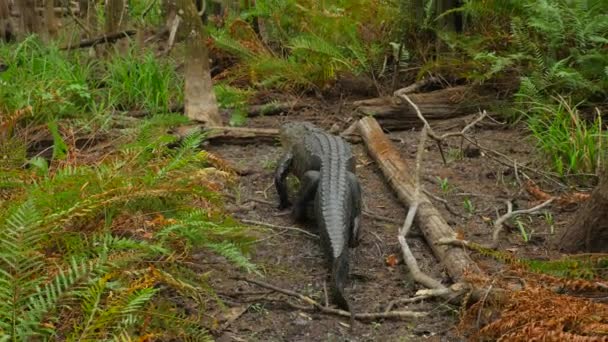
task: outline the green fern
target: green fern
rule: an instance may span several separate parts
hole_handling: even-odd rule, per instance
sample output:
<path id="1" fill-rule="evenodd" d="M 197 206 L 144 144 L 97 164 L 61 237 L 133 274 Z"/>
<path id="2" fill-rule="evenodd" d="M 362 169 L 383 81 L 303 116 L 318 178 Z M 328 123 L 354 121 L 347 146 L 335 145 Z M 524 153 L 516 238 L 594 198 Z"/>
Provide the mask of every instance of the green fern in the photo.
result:
<path id="1" fill-rule="evenodd" d="M 35 334 L 38 327 L 29 322 L 22 322 L 22 310 L 28 306 L 30 297 L 43 280 L 35 275 L 44 267 L 43 256 L 38 250 L 44 237 L 44 232 L 38 223 L 40 219 L 40 214 L 31 202 L 26 202 L 9 215 L 0 227 L 0 243 L 3 247 L 0 251 L 0 325 L 4 334 L 14 341 L 26 339 Z"/>

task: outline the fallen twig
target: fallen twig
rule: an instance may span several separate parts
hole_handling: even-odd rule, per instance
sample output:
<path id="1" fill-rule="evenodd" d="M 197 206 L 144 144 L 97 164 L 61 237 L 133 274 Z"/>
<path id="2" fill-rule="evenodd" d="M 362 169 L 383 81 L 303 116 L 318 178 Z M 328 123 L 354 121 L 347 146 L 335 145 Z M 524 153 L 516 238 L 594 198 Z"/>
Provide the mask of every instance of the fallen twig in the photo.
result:
<path id="1" fill-rule="evenodd" d="M 362 212 L 364 216 L 380 221 L 381 221 L 398 225 L 401 225 L 402 223 L 401 221 L 384 216 L 376 214 L 373 213 L 365 210 L 362 211 Z"/>
<path id="2" fill-rule="evenodd" d="M 320 238 L 318 236 L 305 230 L 296 227 L 284 226 L 276 225 L 259 221 L 241 218 L 240 221 L 244 223 L 249 224 L 261 226 L 276 229 L 280 229 L 296 231 L 306 235 L 312 238 L 316 239 Z"/>
<path id="3" fill-rule="evenodd" d="M 372 117 L 366 117 L 359 120 L 359 130 L 371 157 L 375 160 L 390 185 L 395 191 L 398 197 L 406 207 L 412 207 L 414 203 L 418 203 L 416 218 L 417 225 L 436 256 L 444 265 L 452 280 L 456 282 L 462 281 L 465 271 L 484 274 L 462 249 L 456 248 L 448 248 L 434 244 L 438 239 L 446 237 L 453 237 L 455 234 L 453 230 L 425 195 L 419 191 L 416 193 L 413 177 L 413 170 L 405 162 L 383 132 L 377 121 Z"/>
<path id="4" fill-rule="evenodd" d="M 119 32 L 110 34 L 99 37 L 80 41 L 77 45 L 73 46 L 71 45 L 65 46 L 60 48 L 60 50 L 69 50 L 77 48 L 82 48 L 91 47 L 99 44 L 106 43 L 112 43 L 120 39 L 126 38 L 135 34 L 136 34 L 136 30 L 127 30 Z"/>
<path id="5" fill-rule="evenodd" d="M 423 124 L 427 129 L 427 133 L 431 139 L 432 139 L 436 142 L 444 164 L 447 164 L 447 161 L 445 157 L 441 143 L 446 139 L 452 137 L 465 137 L 466 132 L 473 127 L 487 116 L 487 112 L 485 110 L 481 112 L 478 118 L 474 120 L 463 128 L 460 132 L 451 132 L 440 135 L 436 134 L 426 119 L 422 114 L 416 103 L 413 102 L 405 92 L 402 89 L 395 92 L 394 95 L 400 98 L 405 100 L 415 111 L 418 117 L 423 123 Z"/>
<path id="6" fill-rule="evenodd" d="M 416 212 L 421 201 L 420 198 L 420 173 L 425 144 L 427 135 L 427 128 L 426 126 L 421 129 L 419 144 L 417 152 L 415 173 L 414 176 L 414 183 L 415 191 L 413 196 L 414 202 L 409 208 L 403 225 L 398 234 L 398 240 L 401 246 L 404 261 L 411 273 L 415 281 L 429 288 L 444 288 L 444 286 L 439 282 L 421 271 L 414 256 L 409 247 L 405 238 L 409 231 L 413 223 Z"/>
<path id="7" fill-rule="evenodd" d="M 397 90 L 393 93 L 406 94 L 413 93 L 428 85 L 441 82 L 441 78 L 431 76 L 422 80 L 421 80 L 403 88 Z"/>
<path id="8" fill-rule="evenodd" d="M 241 277 L 236 277 L 235 280 L 240 280 L 290 296 L 301 300 L 312 306 L 323 313 L 336 315 L 344 317 L 351 317 L 351 314 L 347 311 L 331 308 L 323 305 L 311 298 L 291 290 L 280 288 L 271 284 L 262 281 Z M 429 314 L 425 312 L 409 311 L 388 311 L 390 312 L 367 313 L 354 313 L 354 319 L 361 320 L 388 319 L 397 319 L 402 320 L 425 317 Z M 298 309 L 308 309 L 304 307 L 298 306 Z"/>
<path id="9" fill-rule="evenodd" d="M 527 214 L 533 213 L 539 210 L 544 208 L 553 202 L 556 199 L 553 197 L 548 200 L 534 207 L 527 209 L 512 211 L 512 201 L 506 201 L 507 207 L 507 213 L 498 218 L 495 222 L 493 228 L 492 243 L 491 248 L 495 249 L 498 245 L 501 233 L 504 227 L 504 222 L 518 215 Z"/>
<path id="10" fill-rule="evenodd" d="M 448 212 L 455 216 L 463 218 L 467 218 L 466 217 L 458 212 L 453 208 L 450 205 L 448 201 L 440 197 L 433 194 L 429 191 L 425 189 L 425 190 L 422 191 L 428 196 L 442 203 Z"/>

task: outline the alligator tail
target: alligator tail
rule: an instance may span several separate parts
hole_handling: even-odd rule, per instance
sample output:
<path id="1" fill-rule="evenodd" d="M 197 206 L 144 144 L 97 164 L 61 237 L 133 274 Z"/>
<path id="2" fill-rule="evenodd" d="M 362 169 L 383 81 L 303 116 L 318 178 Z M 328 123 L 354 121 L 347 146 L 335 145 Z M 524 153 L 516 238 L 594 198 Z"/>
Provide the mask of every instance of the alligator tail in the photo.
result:
<path id="1" fill-rule="evenodd" d="M 344 287 L 349 274 L 349 261 L 348 250 L 345 249 L 340 255 L 340 256 L 333 261 L 332 270 L 332 296 L 335 304 L 342 309 L 350 312 L 351 330 L 354 326 L 354 312 L 351 303 L 349 302 L 344 294 Z"/>

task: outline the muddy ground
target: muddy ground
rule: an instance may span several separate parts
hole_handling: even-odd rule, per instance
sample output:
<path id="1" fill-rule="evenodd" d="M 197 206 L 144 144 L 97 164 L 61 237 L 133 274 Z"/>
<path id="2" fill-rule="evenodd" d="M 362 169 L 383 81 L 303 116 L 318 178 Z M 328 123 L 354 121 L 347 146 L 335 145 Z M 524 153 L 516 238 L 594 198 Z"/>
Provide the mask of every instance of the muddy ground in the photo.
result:
<path id="1" fill-rule="evenodd" d="M 349 319 L 296 308 L 286 302 L 301 305 L 305 304 L 245 282 L 230 279 L 240 273 L 227 265 L 221 272 L 215 268 L 212 284 L 228 308 L 228 316 L 220 314 L 219 329 L 216 336 L 219 341 L 462 341 L 456 330 L 460 308 L 439 300 L 434 300 L 403 306 L 397 309 L 429 312 L 426 318 L 405 321 L 385 320 L 357 323 L 352 332 L 348 329 Z M 505 212 L 505 198 L 514 200 L 515 207 L 526 208 L 539 203 L 530 197 L 517 180 L 512 169 L 465 145 L 466 156 L 460 154 L 460 139 L 455 139 L 445 146 L 447 165 L 443 164 L 437 147 L 429 142 L 423 165 L 425 189 L 439 198 L 445 199 L 450 210 L 436 199 L 432 200 L 454 230 L 461 231 L 467 239 L 479 242 L 489 242 L 494 218 Z M 363 144 L 353 144 L 357 159 L 357 172 L 363 188 L 364 210 L 387 220 L 364 216 L 362 226 L 362 243 L 352 254 L 350 284 L 346 290 L 356 312 L 382 312 L 389 302 L 397 298 L 412 296 L 421 287 L 413 282 L 406 268 L 400 263 L 395 266 L 388 265 L 386 259 L 391 255 L 401 256 L 396 236 L 399 224 L 404 220 L 406 211 L 385 180 L 382 173 L 367 153 Z M 263 272 L 265 281 L 274 285 L 308 295 L 320 302 L 324 301 L 324 283 L 326 279 L 323 256 L 316 239 L 297 231 L 277 228 L 256 230 L 259 240 L 252 249 L 251 257 Z M 273 169 L 282 152 L 279 145 L 255 144 L 245 145 L 208 145 L 208 150 L 219 155 L 240 169 L 248 171 L 229 192 L 233 198 L 227 198 L 226 207 L 235 217 L 258 221 L 278 226 L 291 226 L 314 231 L 314 223 L 297 224 L 288 216 L 277 216 L 277 197 L 273 184 Z M 517 256 L 543 258 L 553 255 L 549 242 L 553 233 L 564 226 L 572 212 L 550 208 L 551 215 L 534 215 L 519 218 L 531 239 L 528 243 L 524 241 L 518 227 L 512 224 L 501 246 Z M 543 168 L 532 141 L 521 129 L 499 126 L 492 129 L 476 129 L 471 132 L 480 143 L 501 152 L 518 161 Z M 341 128 L 348 126 L 349 112 L 347 105 L 319 106 L 281 116 L 250 118 L 247 127 L 277 127 L 288 120 L 308 120 L 328 129 L 337 122 Z M 450 283 L 449 277 L 415 228 L 409 243 L 423 271 L 446 284 Z M 410 165 L 414 163 L 418 139 L 418 130 L 389 133 L 401 154 Z M 498 264 L 472 252 L 472 256 L 482 268 L 491 270 Z M 545 191 L 551 191 L 551 185 L 535 174 L 527 172 L 528 176 L 542 185 Z M 453 119 L 457 127 L 463 119 Z M 232 318 L 228 326 L 224 320 Z M 519 174 L 520 181 L 526 176 Z"/>

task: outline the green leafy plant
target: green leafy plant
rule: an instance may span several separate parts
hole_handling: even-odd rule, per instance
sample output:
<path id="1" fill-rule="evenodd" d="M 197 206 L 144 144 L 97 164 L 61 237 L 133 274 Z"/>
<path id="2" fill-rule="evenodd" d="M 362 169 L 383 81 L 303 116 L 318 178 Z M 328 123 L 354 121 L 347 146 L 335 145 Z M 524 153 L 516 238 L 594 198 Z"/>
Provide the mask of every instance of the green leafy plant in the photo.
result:
<path id="1" fill-rule="evenodd" d="M 465 198 L 463 202 L 463 205 L 466 212 L 470 215 L 474 214 L 475 210 L 475 207 L 471 200 L 469 198 Z"/>
<path id="2" fill-rule="evenodd" d="M 437 178 L 440 183 L 440 187 L 444 195 L 449 193 L 451 190 L 451 189 L 448 178 L 443 178 L 437 177 Z"/>
<path id="3" fill-rule="evenodd" d="M 287 1 L 263 0 L 244 10 L 239 18 L 229 18 L 225 28 L 212 28 L 210 33 L 214 41 L 214 47 L 229 53 L 239 59 L 237 65 L 224 73 L 236 80 L 246 79 L 256 87 L 285 89 L 310 88 L 322 89 L 336 79 L 343 72 L 358 74 L 363 72 L 376 73 L 382 68 L 380 61 L 390 41 L 389 22 L 395 19 L 395 12 L 389 4 L 379 3 L 360 0 L 356 1 L 337 0 L 321 3 L 310 1 Z M 262 38 L 253 31 L 254 20 L 264 20 L 264 32 Z"/>
<path id="4" fill-rule="evenodd" d="M 605 148 L 608 136 L 604 130 L 601 115 L 597 115 L 594 121 L 589 122 L 582 118 L 576 106 L 572 106 L 565 98 L 556 98 L 557 105 L 537 103 L 528 114 L 528 127 L 537 141 L 540 149 L 549 159 L 553 168 L 558 174 L 563 175 L 570 173 L 595 173 L 605 160 L 606 156 Z"/>
<path id="5" fill-rule="evenodd" d="M 525 223 L 520 220 L 521 219 L 516 219 L 515 222 L 520 232 L 522 238 L 526 243 L 529 242 L 531 237 L 529 233 L 527 232 Z"/>
<path id="6" fill-rule="evenodd" d="M 156 58 L 152 52 L 145 52 L 141 54 L 132 49 L 127 55 L 114 57 L 111 62 L 106 65 L 107 75 L 104 79 L 107 89 L 109 102 L 115 107 L 122 110 L 134 110 L 141 109 L 148 110 L 153 113 L 167 112 L 172 104 L 183 103 L 183 94 L 182 79 L 175 70 L 175 66 L 172 62 Z"/>
<path id="7" fill-rule="evenodd" d="M 245 252 L 253 239 L 243 234 L 239 223 L 224 216 L 218 208 L 211 188 L 214 180 L 223 181 L 226 176 L 212 167 L 204 152 L 198 151 L 203 136 L 191 135 L 178 142 L 158 133 L 164 126 L 176 121 L 171 116 L 156 116 L 125 139 L 132 141 L 125 148 L 107 156 L 99 164 L 50 166 L 37 159 L 32 159 L 32 165 L 38 165 L 36 171 L 22 176 L 21 187 L 12 190 L 24 193 L 12 201 L 0 202 L 0 242 L 4 247 L 0 252 L 0 339 L 12 341 L 64 337 L 68 340 L 104 340 L 119 336 L 132 337 L 150 334 L 162 339 L 174 336 L 208 338 L 195 317 L 188 316 L 163 298 L 157 285 L 162 284 L 189 298 L 204 311 L 202 299 L 209 291 L 200 275 L 188 271 L 182 264 L 193 250 L 203 248 L 220 255 L 249 271 L 256 271 L 256 267 L 247 259 Z M 120 223 L 122 218 L 137 215 L 157 220 L 147 232 L 138 233 Z M 0 179 L 11 178 L 10 170 L 0 169 Z M 197 208 L 194 203 L 208 203 L 203 208 Z M 178 147 L 172 150 L 168 145 L 177 143 Z M 160 210 L 168 216 L 158 218 Z M 142 321 L 149 321 L 142 330 Z M 174 307 L 167 311 L 167 305 Z"/>
<path id="8" fill-rule="evenodd" d="M 92 68 L 96 64 L 82 59 L 78 53 L 69 58 L 53 44 L 43 45 L 36 35 L 32 35 L 16 45 L 0 45 L 0 54 L 9 68 L 0 74 L 0 111 L 11 113 L 31 106 L 28 117 L 33 117 L 39 122 L 44 122 L 61 117 L 77 117 L 88 110 L 93 104 L 92 89 L 97 86 L 90 84 Z"/>

